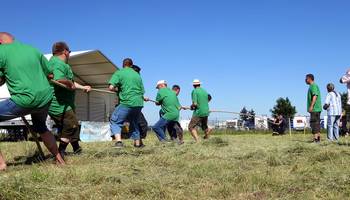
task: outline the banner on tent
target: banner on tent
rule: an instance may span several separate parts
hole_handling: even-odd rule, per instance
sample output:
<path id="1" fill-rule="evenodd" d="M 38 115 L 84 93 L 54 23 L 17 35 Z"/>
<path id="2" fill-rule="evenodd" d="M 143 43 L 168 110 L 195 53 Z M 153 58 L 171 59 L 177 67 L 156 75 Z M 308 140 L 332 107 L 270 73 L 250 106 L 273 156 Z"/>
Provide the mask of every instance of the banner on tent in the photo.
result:
<path id="1" fill-rule="evenodd" d="M 110 127 L 108 122 L 97 122 L 83 121 L 81 122 L 81 126 L 80 135 L 81 141 L 86 142 L 92 142 L 107 141 L 111 141 L 111 137 Z"/>

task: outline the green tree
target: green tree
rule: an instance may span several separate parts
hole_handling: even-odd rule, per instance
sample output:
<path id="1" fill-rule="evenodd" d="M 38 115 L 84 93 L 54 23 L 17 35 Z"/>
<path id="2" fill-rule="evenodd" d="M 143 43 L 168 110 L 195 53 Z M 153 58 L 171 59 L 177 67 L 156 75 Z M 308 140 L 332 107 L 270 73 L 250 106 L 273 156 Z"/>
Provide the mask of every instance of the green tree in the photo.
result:
<path id="1" fill-rule="evenodd" d="M 294 107 L 287 96 L 287 98 L 282 98 L 282 97 L 276 100 L 276 105 L 270 110 L 272 114 L 276 116 L 278 115 L 282 115 L 286 118 L 294 118 L 295 114 L 297 113 L 295 105 Z"/>

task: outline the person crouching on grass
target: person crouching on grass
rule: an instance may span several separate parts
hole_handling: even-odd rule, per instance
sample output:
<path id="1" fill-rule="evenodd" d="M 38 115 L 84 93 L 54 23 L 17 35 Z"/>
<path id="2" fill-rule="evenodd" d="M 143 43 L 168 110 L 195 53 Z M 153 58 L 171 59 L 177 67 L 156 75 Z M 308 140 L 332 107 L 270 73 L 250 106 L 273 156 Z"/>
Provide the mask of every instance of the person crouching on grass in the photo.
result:
<path id="1" fill-rule="evenodd" d="M 80 139 L 80 135 L 79 124 L 75 111 L 75 89 L 81 89 L 87 92 L 91 91 L 91 86 L 83 86 L 79 84 L 73 80 L 74 77 L 73 72 L 69 64 L 67 64 L 70 55 L 70 51 L 68 45 L 64 42 L 55 42 L 52 47 L 52 56 L 49 62 L 50 71 L 53 75 L 53 80 L 54 80 L 66 86 L 66 88 L 51 83 L 51 88 L 52 86 L 54 92 L 53 99 L 51 103 L 49 111 L 49 115 L 54 122 L 58 129 L 59 137 L 59 150 L 62 155 L 66 155 L 66 149 L 69 143 L 72 146 L 74 154 L 78 154 L 81 153 L 82 149 L 79 144 Z"/>
<path id="2" fill-rule="evenodd" d="M 334 84 L 330 83 L 328 84 L 327 85 L 327 89 L 328 93 L 326 99 L 324 107 L 325 110 L 327 110 L 327 137 L 330 142 L 337 141 L 338 141 L 339 137 L 339 130 L 340 120 L 342 112 L 342 108 L 341 95 L 337 92 L 335 90 Z"/>
<path id="3" fill-rule="evenodd" d="M 192 94 L 192 101 L 191 110 L 194 110 L 193 115 L 188 127 L 195 141 L 197 142 L 199 141 L 199 137 L 196 128 L 197 126 L 201 126 L 202 129 L 205 133 L 204 139 L 208 139 L 210 134 L 211 130 L 208 126 L 209 106 L 209 100 L 211 100 L 211 96 L 206 92 L 206 90 L 201 87 L 201 83 L 199 80 L 195 79 L 193 82 L 194 91 L 193 89 Z"/>
<path id="4" fill-rule="evenodd" d="M 55 138 L 51 132 L 47 128 L 46 121 L 52 96 L 52 91 L 49 84 L 48 79 L 49 72 L 47 60 L 38 50 L 28 45 L 23 44 L 14 39 L 12 35 L 4 32 L 0 32 L 0 78 L 2 83 L 6 83 L 10 93 L 11 98 L 0 102 L 0 121 L 10 120 L 18 117 L 22 117 L 30 114 L 31 116 L 34 131 L 40 134 L 42 140 L 47 148 L 55 157 L 57 165 L 64 165 L 65 163 L 58 150 Z M 4 157 L 0 151 L 0 171 L 5 170 L 7 166 Z"/>
<path id="5" fill-rule="evenodd" d="M 157 82 L 157 86 L 155 87 L 159 90 L 158 91 L 156 99 L 156 105 L 161 106 L 161 115 L 159 121 L 153 126 L 153 130 L 154 130 L 160 142 L 166 142 L 167 138 L 165 132 L 166 127 L 171 124 L 175 124 L 179 119 L 179 112 L 182 108 L 180 104 L 177 96 L 175 92 L 169 88 L 168 89 L 166 81 L 162 80 L 161 80 Z"/>
<path id="6" fill-rule="evenodd" d="M 134 147 L 140 148 L 144 146 L 140 142 L 140 133 L 138 125 L 138 121 L 140 117 L 141 111 L 143 107 L 145 98 L 144 97 L 144 87 L 141 76 L 132 68 L 133 62 L 129 57 L 123 61 L 124 64 L 123 69 L 117 70 L 112 76 L 109 82 L 109 90 L 116 91 L 116 87 L 119 92 L 119 97 L 120 103 L 115 109 L 111 117 L 110 121 L 110 125 L 112 136 L 115 142 L 114 148 L 123 148 L 121 133 L 124 125 L 124 122 L 128 121 L 130 124 L 131 133 L 131 137 L 134 141 Z"/>
<path id="7" fill-rule="evenodd" d="M 310 125 L 312 130 L 312 134 L 314 135 L 313 143 L 320 143 L 321 139 L 320 128 L 321 130 L 320 119 L 320 115 L 322 110 L 321 99 L 321 95 L 320 90 L 318 86 L 314 81 L 314 75 L 312 74 L 307 74 L 306 77 L 305 81 L 308 86 L 309 84 L 309 87 L 307 95 L 307 110 L 310 114 Z"/>

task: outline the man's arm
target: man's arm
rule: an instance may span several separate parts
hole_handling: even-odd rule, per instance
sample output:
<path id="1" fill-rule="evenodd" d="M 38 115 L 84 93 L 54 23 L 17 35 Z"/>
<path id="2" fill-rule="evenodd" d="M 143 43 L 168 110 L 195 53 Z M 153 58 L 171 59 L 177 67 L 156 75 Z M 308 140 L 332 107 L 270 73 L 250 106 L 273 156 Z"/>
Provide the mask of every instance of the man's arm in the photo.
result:
<path id="1" fill-rule="evenodd" d="M 51 72 L 51 70 L 50 70 L 48 65 L 48 61 L 44 55 L 40 54 L 40 61 L 42 69 L 45 75 L 46 76 L 48 77 Z"/>
<path id="2" fill-rule="evenodd" d="M 75 86 L 73 81 L 67 79 L 65 71 L 65 67 L 61 65 L 58 65 L 53 67 L 53 80 L 54 80 L 66 86 L 68 88 L 66 89 L 75 90 Z"/>
<path id="3" fill-rule="evenodd" d="M 340 83 L 345 84 L 350 83 L 350 75 L 346 74 L 347 75 L 342 76 L 340 80 Z"/>
<path id="4" fill-rule="evenodd" d="M 91 86 L 85 85 L 87 86 L 84 86 L 76 82 L 74 82 L 75 88 L 78 89 L 84 90 L 86 92 L 90 92 L 91 90 Z"/>
<path id="5" fill-rule="evenodd" d="M 119 84 L 119 78 L 118 71 L 114 72 L 114 73 L 108 83 L 109 84 L 108 88 L 109 90 L 114 92 L 117 91 L 117 84 Z"/>
<path id="6" fill-rule="evenodd" d="M 315 94 L 312 98 L 312 100 L 311 104 L 309 108 L 309 109 L 310 114 L 313 110 L 317 100 L 318 96 L 316 95 Z"/>

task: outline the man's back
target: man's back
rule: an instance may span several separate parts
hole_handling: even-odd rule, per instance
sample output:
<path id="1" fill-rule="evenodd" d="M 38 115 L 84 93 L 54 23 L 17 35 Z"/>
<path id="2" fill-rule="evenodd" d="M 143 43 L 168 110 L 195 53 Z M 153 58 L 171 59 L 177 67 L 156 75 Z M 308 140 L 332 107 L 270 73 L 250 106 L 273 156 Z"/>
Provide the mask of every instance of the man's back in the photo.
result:
<path id="1" fill-rule="evenodd" d="M 178 121 L 179 119 L 179 110 L 180 106 L 178 98 L 175 92 L 168 88 L 163 88 L 159 89 L 156 100 L 157 101 L 160 103 L 161 103 L 163 116 L 165 119 L 173 121 Z"/>
<path id="2" fill-rule="evenodd" d="M 194 115 L 200 117 L 204 117 L 209 116 L 209 108 L 208 93 L 203 88 L 199 87 L 199 88 L 194 89 L 192 93 L 192 101 L 197 104 L 197 108 L 194 112 Z"/>
<path id="3" fill-rule="evenodd" d="M 337 116 L 341 115 L 342 111 L 341 95 L 337 92 L 329 92 L 327 95 L 325 104 L 329 104 L 329 108 L 327 110 L 327 114 L 333 116 Z"/>
<path id="4" fill-rule="evenodd" d="M 18 105 L 27 108 L 32 108 L 43 107 L 52 100 L 52 91 L 49 85 L 46 75 L 48 73 L 47 64 L 47 59 L 36 49 L 30 46 L 22 44 L 16 41 L 10 44 L 2 44 L 0 47 L 0 75 L 5 76 L 7 85 L 13 101 Z"/>
<path id="5" fill-rule="evenodd" d="M 140 75 L 131 68 L 130 67 L 126 67 L 114 73 L 109 83 L 110 84 L 119 88 L 119 92 L 120 104 L 130 107 L 143 107 L 143 102 L 144 88 L 142 80 Z"/>

